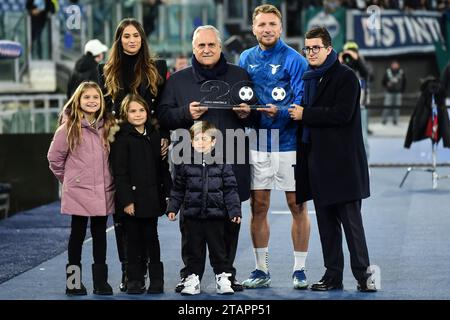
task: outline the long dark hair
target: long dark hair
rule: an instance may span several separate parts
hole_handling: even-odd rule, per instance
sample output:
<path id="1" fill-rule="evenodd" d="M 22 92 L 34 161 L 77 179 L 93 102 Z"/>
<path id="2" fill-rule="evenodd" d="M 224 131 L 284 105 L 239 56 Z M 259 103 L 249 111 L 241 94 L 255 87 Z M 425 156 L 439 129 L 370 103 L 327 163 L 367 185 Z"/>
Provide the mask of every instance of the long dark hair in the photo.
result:
<path id="1" fill-rule="evenodd" d="M 141 84 L 146 83 L 147 87 L 155 97 L 157 94 L 157 86 L 162 80 L 155 65 L 155 58 L 151 56 L 146 36 L 142 25 L 136 20 L 132 18 L 126 18 L 120 22 L 115 32 L 114 40 L 109 57 L 104 67 L 105 83 L 105 87 L 108 89 L 106 95 L 110 95 L 113 100 L 117 97 L 120 89 L 120 70 L 122 62 L 122 58 L 124 53 L 121 40 L 124 29 L 130 25 L 134 26 L 140 34 L 141 40 L 141 47 L 137 55 L 138 56 L 134 71 L 135 77 L 134 81 L 129 85 L 132 93 L 138 94 L 138 90 Z"/>

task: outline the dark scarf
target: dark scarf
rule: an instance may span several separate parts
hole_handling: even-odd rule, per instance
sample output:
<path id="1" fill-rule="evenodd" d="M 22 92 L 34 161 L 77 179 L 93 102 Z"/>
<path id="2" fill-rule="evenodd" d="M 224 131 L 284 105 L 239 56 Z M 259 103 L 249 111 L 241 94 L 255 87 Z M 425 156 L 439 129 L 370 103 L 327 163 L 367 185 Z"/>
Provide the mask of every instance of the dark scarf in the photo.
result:
<path id="1" fill-rule="evenodd" d="M 303 106 L 306 108 L 310 107 L 316 95 L 317 88 L 320 80 L 329 69 L 333 66 L 337 59 L 337 52 L 333 49 L 323 64 L 317 68 L 313 69 L 310 65 L 307 70 L 303 75 L 302 79 L 304 80 L 304 87 Z M 303 128 L 302 142 L 306 143 L 310 143 L 310 129 L 305 124 Z"/>
<path id="2" fill-rule="evenodd" d="M 192 56 L 191 63 L 194 70 L 197 73 L 203 77 L 208 80 L 217 80 L 219 76 L 224 74 L 227 72 L 228 66 L 227 62 L 222 52 L 219 59 L 219 60 L 216 65 L 212 68 L 208 69 L 204 68 L 197 60 L 194 55 Z"/>

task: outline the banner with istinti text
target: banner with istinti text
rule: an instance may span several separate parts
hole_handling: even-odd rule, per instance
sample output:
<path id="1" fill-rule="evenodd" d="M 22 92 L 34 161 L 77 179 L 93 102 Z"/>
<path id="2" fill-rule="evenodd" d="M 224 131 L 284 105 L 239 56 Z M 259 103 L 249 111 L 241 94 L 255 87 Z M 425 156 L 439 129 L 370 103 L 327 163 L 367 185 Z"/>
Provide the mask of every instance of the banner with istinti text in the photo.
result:
<path id="1" fill-rule="evenodd" d="M 347 11 L 347 39 L 353 39 L 358 43 L 361 54 L 365 56 L 385 56 L 412 53 L 426 53 L 435 51 L 435 43 L 445 43 L 445 39 L 441 28 L 442 13 L 429 11 L 416 11 L 406 12 L 394 10 L 383 10 L 368 12 L 353 10 Z"/>

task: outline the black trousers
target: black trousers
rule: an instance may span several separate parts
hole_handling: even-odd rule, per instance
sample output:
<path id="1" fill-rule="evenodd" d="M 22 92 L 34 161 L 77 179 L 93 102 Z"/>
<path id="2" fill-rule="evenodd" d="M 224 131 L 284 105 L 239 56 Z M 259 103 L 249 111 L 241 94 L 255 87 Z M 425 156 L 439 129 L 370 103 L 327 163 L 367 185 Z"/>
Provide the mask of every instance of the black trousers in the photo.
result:
<path id="1" fill-rule="evenodd" d="M 342 226 L 344 230 L 347 244 L 350 254 L 351 267 L 354 277 L 358 280 L 366 279 L 368 275 L 366 272 L 369 265 L 370 265 L 368 252 L 362 220 L 361 211 L 361 200 L 356 201 L 325 206 L 321 206 L 315 203 L 316 214 L 320 236 L 324 261 L 326 269 L 325 276 L 332 279 L 337 282 L 342 282 L 344 264 L 344 260 L 342 244 Z"/>
<path id="2" fill-rule="evenodd" d="M 117 249 L 120 262 L 124 265 L 127 263 L 127 244 L 126 246 L 127 240 L 126 242 L 127 235 L 125 227 L 124 216 L 117 213 L 116 212 L 113 216 L 114 223 L 114 227 Z"/>
<path id="3" fill-rule="evenodd" d="M 208 246 L 210 261 L 212 267 L 215 274 L 219 274 L 223 272 L 231 272 L 228 267 L 228 265 L 225 242 L 225 220 L 185 219 L 183 223 L 185 242 L 185 252 L 186 275 L 195 274 L 202 278 L 205 269 L 206 253 L 206 246 Z"/>
<path id="4" fill-rule="evenodd" d="M 70 265 L 80 265 L 81 263 L 82 246 L 86 235 L 86 230 L 89 217 L 72 215 L 71 226 L 71 231 L 68 246 L 68 257 Z M 106 251 L 107 247 L 106 236 L 106 232 L 107 216 L 97 216 L 95 217 L 90 217 L 90 228 L 93 241 L 93 255 L 94 263 L 99 264 L 106 264 Z"/>
<path id="5" fill-rule="evenodd" d="M 240 228 L 240 224 L 233 223 L 227 219 L 223 221 L 224 225 L 224 237 L 226 257 L 226 266 L 227 272 L 231 273 L 233 278 L 236 276 L 236 268 L 233 266 L 237 251 Z M 183 209 L 179 214 L 179 223 L 181 235 L 181 253 L 184 266 L 180 271 L 180 278 L 186 278 L 190 274 L 187 267 L 188 263 L 188 259 L 187 246 L 188 238 L 185 233 L 185 227 L 183 215 Z M 206 261 L 206 247 L 199 248 L 196 250 L 204 250 L 198 253 L 203 257 L 203 261 L 201 263 L 202 268 L 198 275 L 200 276 L 200 280 L 203 274 Z"/>
<path id="6" fill-rule="evenodd" d="M 150 263 L 160 263 L 160 246 L 157 229 L 158 222 L 158 218 L 138 218 L 129 216 L 125 216 L 124 219 L 127 236 L 126 246 L 127 250 L 127 257 L 129 265 L 142 263 L 142 255 L 150 259 Z M 147 258 L 143 261 L 147 262 Z"/>

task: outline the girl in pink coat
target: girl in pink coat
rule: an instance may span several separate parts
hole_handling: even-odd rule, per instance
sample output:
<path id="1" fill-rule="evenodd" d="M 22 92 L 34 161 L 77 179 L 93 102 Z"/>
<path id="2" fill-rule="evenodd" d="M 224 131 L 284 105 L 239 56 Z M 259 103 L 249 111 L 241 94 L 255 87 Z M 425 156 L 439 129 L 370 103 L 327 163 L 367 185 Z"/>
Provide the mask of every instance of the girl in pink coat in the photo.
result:
<path id="1" fill-rule="evenodd" d="M 66 295 L 87 295 L 86 289 L 81 281 L 81 257 L 82 247 L 85 237 L 88 220 L 90 217 L 90 228 L 93 240 L 93 253 L 94 263 L 92 267 L 94 294 L 109 295 L 113 293 L 111 286 L 107 282 L 108 271 L 106 263 L 106 229 L 107 217 L 114 212 L 114 186 L 108 161 L 109 150 L 108 135 L 113 122 L 104 117 L 104 101 L 102 92 L 95 82 L 82 82 L 64 108 L 65 121 L 56 131 L 48 152 L 48 159 L 51 170 L 62 185 L 61 213 L 71 215 L 71 232 L 68 245 L 68 263 L 66 267 Z"/>

